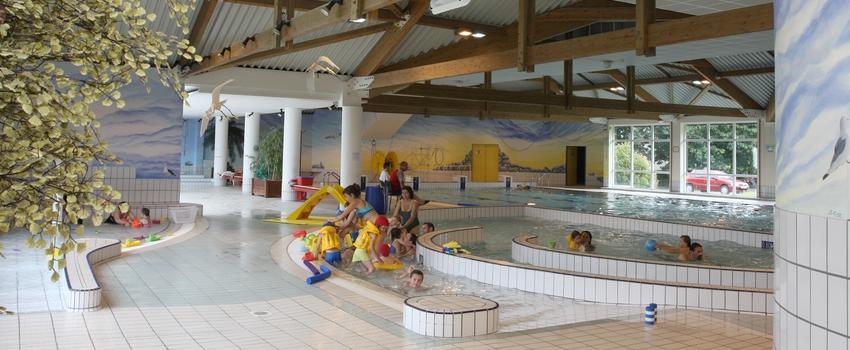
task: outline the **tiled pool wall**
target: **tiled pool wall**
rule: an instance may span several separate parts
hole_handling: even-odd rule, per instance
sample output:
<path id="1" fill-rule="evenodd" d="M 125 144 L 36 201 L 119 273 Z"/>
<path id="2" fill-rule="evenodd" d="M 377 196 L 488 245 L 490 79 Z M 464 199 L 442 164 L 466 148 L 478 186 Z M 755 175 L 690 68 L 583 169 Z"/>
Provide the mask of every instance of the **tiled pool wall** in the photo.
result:
<path id="1" fill-rule="evenodd" d="M 715 287 L 739 287 L 767 289 L 773 285 L 773 271 L 765 269 L 734 268 L 715 266 L 698 265 L 603 256 L 578 252 L 569 252 L 541 246 L 533 235 L 522 235 L 514 238 L 512 245 L 512 259 L 520 263 L 560 270 L 630 278 L 640 280 L 652 280 L 671 283 L 682 283 L 708 285 Z"/>
<path id="2" fill-rule="evenodd" d="M 514 216 L 525 216 L 543 219 L 581 224 L 591 224 L 608 228 L 663 234 L 680 235 L 689 235 L 694 240 L 715 241 L 726 240 L 753 247 L 763 247 L 765 241 L 772 245 L 774 239 L 773 234 L 748 231 L 734 230 L 702 226 L 681 224 L 585 213 L 562 210 L 528 206 L 482 206 L 476 207 L 425 209 L 420 211 L 420 221 L 458 220 L 463 219 Z"/>
<path id="3" fill-rule="evenodd" d="M 452 229 L 445 231 L 437 231 L 422 236 L 420 243 L 420 248 L 417 252 L 423 264 L 446 274 L 466 277 L 484 283 L 536 293 L 598 303 L 643 305 L 651 303 L 693 309 L 769 314 L 773 313 L 772 293 L 765 289 L 734 287 L 715 288 L 710 286 L 684 283 L 673 285 L 662 282 L 566 271 L 513 263 L 464 254 L 452 255 L 443 253 L 441 247 L 433 242 L 434 237 L 447 234 L 450 238 L 435 238 L 441 240 L 457 238 L 463 233 L 456 234 Z"/>
<path id="4" fill-rule="evenodd" d="M 130 167 L 123 166 L 119 167 L 103 167 L 97 168 L 104 172 L 104 185 L 108 185 L 122 194 L 121 200 L 128 202 L 135 212 L 139 210 L 143 207 L 148 207 L 151 211 L 151 218 L 160 218 L 167 215 L 167 208 L 169 205 L 173 206 L 179 203 L 180 199 L 180 179 L 175 177 L 171 179 L 142 179 L 136 178 L 136 171 L 135 167 Z"/>
<path id="5" fill-rule="evenodd" d="M 775 221 L 777 244 L 774 251 L 776 320 L 774 324 L 774 335 L 775 349 L 850 349 L 850 332 L 848 328 L 850 313 L 850 262 L 848 255 L 850 248 L 848 220 L 809 215 L 786 210 L 775 207 Z"/>

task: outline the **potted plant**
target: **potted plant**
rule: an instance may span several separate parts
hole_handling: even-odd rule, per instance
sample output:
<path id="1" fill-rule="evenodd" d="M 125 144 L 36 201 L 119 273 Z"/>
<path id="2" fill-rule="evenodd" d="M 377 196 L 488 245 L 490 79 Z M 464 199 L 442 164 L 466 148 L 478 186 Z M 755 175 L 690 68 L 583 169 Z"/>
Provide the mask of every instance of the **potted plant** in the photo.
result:
<path id="1" fill-rule="evenodd" d="M 254 179 L 252 183 L 252 194 L 267 197 L 281 197 L 282 178 L 282 150 L 283 134 L 281 129 L 274 129 L 265 136 L 257 149 L 256 156 L 256 160 L 252 165 L 252 170 L 254 173 Z"/>

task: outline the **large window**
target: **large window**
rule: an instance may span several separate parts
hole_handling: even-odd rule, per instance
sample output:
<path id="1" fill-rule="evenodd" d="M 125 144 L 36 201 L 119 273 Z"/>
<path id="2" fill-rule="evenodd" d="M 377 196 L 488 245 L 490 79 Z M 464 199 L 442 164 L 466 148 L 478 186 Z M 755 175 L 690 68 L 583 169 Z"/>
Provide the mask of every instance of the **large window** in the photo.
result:
<path id="1" fill-rule="evenodd" d="M 650 190 L 669 190 L 670 182 L 670 125 L 636 125 L 634 126 L 617 126 L 613 127 L 614 151 L 614 186 Z"/>
<path id="2" fill-rule="evenodd" d="M 758 188 L 758 123 L 711 123 L 685 124 L 686 152 L 686 164 L 685 183 L 687 192 L 701 192 L 756 197 Z"/>

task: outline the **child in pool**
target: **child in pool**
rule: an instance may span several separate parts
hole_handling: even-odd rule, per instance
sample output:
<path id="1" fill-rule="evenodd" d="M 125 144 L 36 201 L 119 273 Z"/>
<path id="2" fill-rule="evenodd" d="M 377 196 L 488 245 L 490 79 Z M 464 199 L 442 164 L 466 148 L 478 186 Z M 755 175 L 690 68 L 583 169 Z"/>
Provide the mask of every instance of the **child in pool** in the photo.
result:
<path id="1" fill-rule="evenodd" d="M 581 234 L 578 230 L 573 230 L 570 234 L 566 236 L 566 240 L 568 245 L 568 249 L 572 251 L 574 251 L 578 250 L 580 243 L 580 238 Z"/>
<path id="2" fill-rule="evenodd" d="M 141 210 L 140 223 L 143 227 L 151 227 L 150 210 L 147 208 L 142 208 Z"/>
<path id="3" fill-rule="evenodd" d="M 400 276 L 400 279 L 405 279 L 401 286 L 404 288 L 418 289 L 422 288 L 422 283 L 424 280 L 424 274 L 421 270 L 415 269 L 411 266 L 410 266 L 403 275 Z"/>
<path id="4" fill-rule="evenodd" d="M 413 256 L 415 254 L 416 246 L 416 237 L 410 233 L 405 230 L 398 228 L 391 229 L 392 245 L 395 249 L 395 255 L 399 257 Z"/>
<path id="5" fill-rule="evenodd" d="M 681 261 L 687 261 L 691 260 L 691 246 L 695 244 L 699 246 L 700 253 L 700 260 L 702 255 L 702 246 L 697 243 L 693 243 L 692 245 L 691 238 L 687 235 L 681 235 L 680 238 L 678 247 L 674 247 L 666 244 L 660 243 L 656 243 L 656 248 L 660 250 L 668 253 L 677 255 L 678 259 Z"/>
<path id="6" fill-rule="evenodd" d="M 690 245 L 689 254 L 689 259 L 692 260 L 704 260 L 704 250 L 702 245 L 698 243 L 693 243 Z"/>
<path id="7" fill-rule="evenodd" d="M 578 251 L 583 252 L 589 252 L 595 250 L 595 246 L 593 246 L 592 241 L 592 234 L 588 231 L 582 231 L 579 237 Z"/>

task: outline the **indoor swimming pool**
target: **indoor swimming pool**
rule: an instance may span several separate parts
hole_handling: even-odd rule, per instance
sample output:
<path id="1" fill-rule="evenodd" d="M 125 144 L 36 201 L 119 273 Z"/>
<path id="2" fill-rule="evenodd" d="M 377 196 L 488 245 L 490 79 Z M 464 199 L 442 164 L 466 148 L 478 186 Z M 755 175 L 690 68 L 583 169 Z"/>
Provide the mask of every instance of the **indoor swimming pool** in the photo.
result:
<path id="1" fill-rule="evenodd" d="M 573 230 L 586 230 L 592 232 L 595 249 L 592 254 L 606 256 L 659 261 L 678 262 L 676 256 L 658 251 L 650 252 L 643 247 L 648 239 L 671 245 L 678 245 L 678 235 L 654 234 L 639 232 L 630 232 L 586 224 L 578 224 L 524 217 L 515 218 L 477 218 L 434 222 L 438 230 L 475 226 L 483 226 L 485 242 L 465 246 L 473 255 L 512 262 L 511 251 L 512 238 L 522 234 L 537 235 L 540 246 L 548 246 L 550 241 L 554 241 L 556 249 L 566 250 L 565 236 Z M 773 269 L 773 250 L 746 246 L 730 241 L 716 241 L 708 242 L 693 240 L 704 245 L 706 260 L 689 262 L 694 264 L 746 268 Z"/>
<path id="2" fill-rule="evenodd" d="M 533 203 L 541 207 L 639 219 L 759 232 L 773 232 L 773 206 L 766 205 L 699 200 L 599 192 L 535 189 L 526 191 L 508 190 L 501 188 L 471 189 L 463 191 L 445 189 L 425 190 L 420 193 L 421 197 L 442 202 L 488 206 L 521 205 Z"/>

